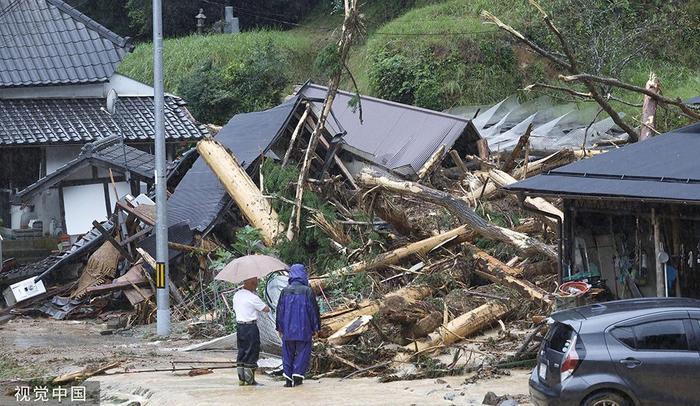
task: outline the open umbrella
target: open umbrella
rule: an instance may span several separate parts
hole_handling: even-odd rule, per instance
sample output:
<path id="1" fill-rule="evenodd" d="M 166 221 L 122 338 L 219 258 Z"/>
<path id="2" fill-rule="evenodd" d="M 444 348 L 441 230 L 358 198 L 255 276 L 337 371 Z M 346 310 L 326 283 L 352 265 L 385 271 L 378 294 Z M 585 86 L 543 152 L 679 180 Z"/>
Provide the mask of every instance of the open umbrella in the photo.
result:
<path id="1" fill-rule="evenodd" d="M 276 258 L 266 255 L 248 255 L 234 259 L 229 263 L 216 275 L 215 279 L 235 283 L 239 283 L 247 279 L 257 277 L 262 278 L 273 272 L 288 269 L 287 265 Z"/>

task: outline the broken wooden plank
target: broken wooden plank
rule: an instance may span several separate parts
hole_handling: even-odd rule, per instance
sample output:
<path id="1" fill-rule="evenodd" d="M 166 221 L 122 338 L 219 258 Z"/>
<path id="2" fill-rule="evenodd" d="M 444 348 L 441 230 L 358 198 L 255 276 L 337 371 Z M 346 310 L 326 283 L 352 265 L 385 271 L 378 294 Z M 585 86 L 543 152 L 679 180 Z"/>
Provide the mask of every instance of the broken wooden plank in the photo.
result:
<path id="1" fill-rule="evenodd" d="M 522 295 L 543 304 L 548 307 L 552 305 L 553 301 L 549 294 L 542 289 L 528 281 L 520 279 L 516 276 L 521 273 L 505 264 L 474 246 L 465 242 L 464 244 L 467 248 L 476 262 L 477 266 L 474 270 L 478 275 L 495 283 L 507 286 L 517 291 Z"/>
<path id="2" fill-rule="evenodd" d="M 283 228 L 277 214 L 245 171 L 227 149 L 217 141 L 212 139 L 203 139 L 197 143 L 197 149 L 201 156 L 209 166 L 232 198 L 245 218 L 250 222 L 252 226 L 260 230 L 263 241 L 267 246 L 272 246 Z"/>
<path id="3" fill-rule="evenodd" d="M 511 153 L 503 164 L 502 169 L 504 172 L 509 173 L 515 166 L 517 158 L 518 159 L 528 143 L 531 132 L 534 124 L 530 123 L 527 128 L 524 134 L 519 138 L 518 142 Z"/>
<path id="4" fill-rule="evenodd" d="M 523 202 L 528 207 L 547 213 L 550 216 L 543 216 L 546 223 L 556 230 L 558 225 L 557 217 L 562 222 L 564 216 L 562 211 L 545 199 L 538 197 L 526 197 Z M 505 172 L 497 169 L 493 169 L 489 171 L 489 178 L 500 187 L 503 187 L 517 182 L 517 180 Z"/>
<path id="5" fill-rule="evenodd" d="M 418 181 L 424 180 L 428 175 L 434 171 L 434 170 L 440 163 L 445 154 L 445 146 L 444 144 L 437 148 L 434 152 L 421 168 L 418 170 L 417 175 Z"/>
<path id="6" fill-rule="evenodd" d="M 85 294 L 94 293 L 101 293 L 129 288 L 132 288 L 132 284 L 137 285 L 142 284 L 146 284 L 149 282 L 144 278 L 134 281 L 124 281 L 107 284 L 97 285 L 89 287 L 85 290 Z"/>

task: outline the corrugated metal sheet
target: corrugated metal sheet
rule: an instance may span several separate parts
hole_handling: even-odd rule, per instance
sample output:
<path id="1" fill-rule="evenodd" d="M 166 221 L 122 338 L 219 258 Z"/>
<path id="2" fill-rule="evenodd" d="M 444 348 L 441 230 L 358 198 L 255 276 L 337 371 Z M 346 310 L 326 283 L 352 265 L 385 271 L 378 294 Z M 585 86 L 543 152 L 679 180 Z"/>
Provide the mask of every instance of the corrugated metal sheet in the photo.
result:
<path id="1" fill-rule="evenodd" d="M 370 97 L 362 96 L 363 122 L 359 121 L 359 111 L 355 111 L 349 104 L 354 94 L 340 90 L 335 98 L 332 108 L 335 116 L 347 132 L 344 148 L 390 170 L 409 176 L 415 174 L 441 145 L 445 145 L 447 152 L 459 137 L 464 135 L 477 139 L 475 131 L 469 134 L 470 120 L 452 115 Z M 327 87 L 314 84 L 306 84 L 297 93 L 311 99 L 325 99 Z M 319 109 L 322 102 L 317 102 L 316 105 Z M 330 119 L 328 124 L 333 125 Z"/>
<path id="2" fill-rule="evenodd" d="M 633 198 L 643 200 L 664 200 L 700 202 L 700 162 L 697 157 L 700 150 L 700 122 L 692 125 L 602 154 L 561 167 L 544 174 L 511 185 L 505 188 L 514 192 L 523 192 L 534 195 L 588 196 L 619 198 Z"/>
<path id="3" fill-rule="evenodd" d="M 99 82 L 108 80 L 112 75 L 125 54 L 133 48 L 128 39 L 120 37 L 60 0 L 0 0 L 0 87 L 9 87 Z"/>

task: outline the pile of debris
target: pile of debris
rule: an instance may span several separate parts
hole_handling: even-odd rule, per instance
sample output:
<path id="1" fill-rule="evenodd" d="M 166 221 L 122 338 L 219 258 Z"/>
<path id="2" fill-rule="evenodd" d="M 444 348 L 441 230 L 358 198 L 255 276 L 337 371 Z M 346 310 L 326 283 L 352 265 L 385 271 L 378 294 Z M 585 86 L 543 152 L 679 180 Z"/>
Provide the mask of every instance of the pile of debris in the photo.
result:
<path id="1" fill-rule="evenodd" d="M 382 376 L 386 380 L 436 376 L 472 370 L 497 375 L 497 367 L 527 364 L 536 348 L 542 324 L 555 302 L 552 293 L 558 285 L 558 236 L 563 215 L 554 203 L 537 197 L 520 200 L 503 192 L 500 187 L 585 157 L 584 151 L 564 149 L 536 160 L 528 151 L 529 128 L 509 152 L 492 153 L 471 120 L 362 96 L 363 120 L 348 104 L 350 95 L 340 91 L 331 106 L 320 96 L 327 89 L 307 84 L 280 106 L 261 112 L 236 115 L 211 138 L 202 140 L 170 169 L 168 208 L 171 301 L 175 320 L 188 321 L 191 336 L 217 337 L 233 330 L 229 300 L 236 287 L 213 280 L 220 267 L 235 256 L 257 253 L 274 254 L 287 263 L 302 262 L 308 267 L 322 310 L 322 325 L 311 369 L 316 376 Z M 93 222 L 94 229 L 62 253 L 16 272 L 15 280 L 30 277 L 30 283 L 43 281 L 39 294 L 13 304 L 2 312 L 13 315 L 46 314 L 58 319 L 97 317 L 109 321 L 114 330 L 155 320 L 154 204 L 152 195 L 122 196 L 107 223 Z M 271 347 L 278 346 L 274 326 L 261 323 L 263 339 Z M 265 283 L 266 298 L 274 310 L 276 299 L 270 289 L 281 275 L 272 275 Z"/>

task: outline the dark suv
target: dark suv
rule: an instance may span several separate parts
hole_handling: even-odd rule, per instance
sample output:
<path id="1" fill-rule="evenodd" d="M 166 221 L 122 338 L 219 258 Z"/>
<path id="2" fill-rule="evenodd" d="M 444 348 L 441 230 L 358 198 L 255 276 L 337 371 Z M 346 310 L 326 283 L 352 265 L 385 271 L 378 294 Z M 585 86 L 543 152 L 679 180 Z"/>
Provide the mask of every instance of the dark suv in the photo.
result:
<path id="1" fill-rule="evenodd" d="M 645 405 L 700 405 L 700 300 L 677 298 L 647 298 L 616 301 L 581 307 L 552 314 L 550 326 L 541 346 L 530 380 L 530 391 L 533 402 L 538 406 L 551 405 L 618 406 Z"/>

